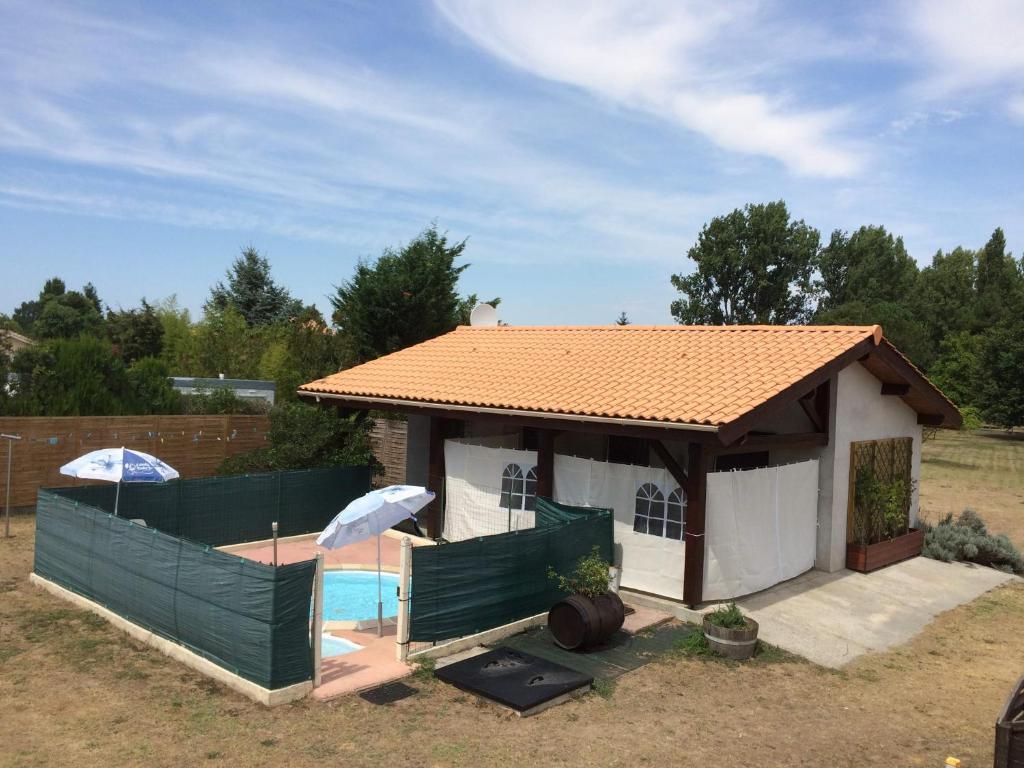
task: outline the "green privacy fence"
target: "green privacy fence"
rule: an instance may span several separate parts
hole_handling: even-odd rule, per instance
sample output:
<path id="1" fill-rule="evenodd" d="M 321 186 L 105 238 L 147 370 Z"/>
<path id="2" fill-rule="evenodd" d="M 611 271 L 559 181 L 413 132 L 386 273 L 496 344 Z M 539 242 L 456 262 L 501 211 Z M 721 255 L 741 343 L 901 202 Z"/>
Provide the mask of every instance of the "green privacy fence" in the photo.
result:
<path id="1" fill-rule="evenodd" d="M 536 528 L 517 531 L 431 547 L 415 547 L 412 552 L 412 575 L 410 609 L 410 641 L 437 641 L 469 635 L 547 611 L 563 594 L 546 574 L 550 566 L 560 573 L 571 571 L 578 559 L 587 554 L 596 546 L 604 558 L 611 562 L 613 537 L 612 510 L 561 505 L 539 497 L 536 503 Z"/>
<path id="2" fill-rule="evenodd" d="M 277 567 L 257 563 L 130 522 L 52 491 L 38 491 L 34 569 L 37 574 L 103 606 L 134 623 L 185 646 L 201 656 L 268 689 L 280 688 L 310 679 L 313 675 L 308 622 L 315 563 L 310 561 Z"/>
<path id="3" fill-rule="evenodd" d="M 130 519 L 143 519 L 148 526 L 172 535 L 215 546 L 221 546 L 271 538 L 271 522 L 279 521 L 279 537 L 321 531 L 331 519 L 351 501 L 371 490 L 371 470 L 367 467 L 337 467 L 331 468 L 185 480 L 159 484 L 122 484 L 118 506 L 118 516 Z M 61 495 L 110 512 L 114 510 L 116 485 L 106 484 L 60 489 Z"/>
<path id="4" fill-rule="evenodd" d="M 352 500 L 371 490 L 371 470 L 362 466 L 197 479 L 158 484 L 122 484 L 117 516 L 112 516 L 116 487 L 112 484 L 39 491 L 36 518 L 35 573 L 71 590 L 257 684 L 272 689 L 312 679 L 309 615 L 315 563 L 310 561 L 274 567 L 215 550 L 211 547 L 271 538 L 271 523 L 278 520 L 280 537 L 319 531 Z"/>

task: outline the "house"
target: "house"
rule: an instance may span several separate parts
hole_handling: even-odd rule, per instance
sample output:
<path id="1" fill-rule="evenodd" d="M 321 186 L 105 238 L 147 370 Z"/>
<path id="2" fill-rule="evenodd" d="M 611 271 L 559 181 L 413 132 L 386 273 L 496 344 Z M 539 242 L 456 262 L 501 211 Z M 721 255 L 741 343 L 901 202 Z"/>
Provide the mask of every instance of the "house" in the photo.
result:
<path id="1" fill-rule="evenodd" d="M 532 500 L 539 494 L 566 503 L 609 507 L 614 510 L 616 556 L 623 587 L 693 604 L 754 593 L 812 568 L 835 571 L 845 567 L 854 481 L 851 464 L 867 445 L 876 461 L 899 462 L 911 488 L 907 514 L 911 525 L 916 522 L 922 427 L 957 427 L 962 422 L 958 409 L 887 340 L 879 326 L 596 327 L 461 327 L 437 338 L 301 386 L 299 396 L 344 409 L 397 411 L 408 415 L 407 482 L 440 491 L 427 523 L 429 535 L 454 540 L 532 526 Z"/>
<path id="2" fill-rule="evenodd" d="M 19 351 L 36 343 L 34 340 L 14 331 L 10 330 L 0 329 L 0 354 L 8 354 L 12 356 Z"/>
<path id="3" fill-rule="evenodd" d="M 275 381 L 236 379 L 224 378 L 222 374 L 219 378 L 179 377 L 171 377 L 170 380 L 173 388 L 184 395 L 208 394 L 215 389 L 231 389 L 239 399 L 273 406 L 275 401 L 276 387 Z"/>

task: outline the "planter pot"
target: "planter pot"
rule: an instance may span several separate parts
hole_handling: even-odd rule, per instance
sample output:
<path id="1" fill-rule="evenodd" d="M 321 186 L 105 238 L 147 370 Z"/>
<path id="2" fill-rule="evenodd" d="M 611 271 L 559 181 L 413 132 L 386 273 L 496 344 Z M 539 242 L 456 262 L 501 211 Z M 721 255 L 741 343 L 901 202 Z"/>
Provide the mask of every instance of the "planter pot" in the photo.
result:
<path id="1" fill-rule="evenodd" d="M 711 623 L 707 615 L 703 620 L 703 631 L 711 649 L 724 657 L 735 660 L 745 660 L 752 657 L 756 648 L 758 629 L 758 624 L 754 619 L 746 618 L 746 627 L 739 629 L 733 629 L 720 627 Z"/>
<path id="2" fill-rule="evenodd" d="M 848 544 L 846 564 L 847 568 L 860 572 L 867 573 L 890 564 L 919 555 L 922 551 L 924 539 L 924 531 L 919 529 L 910 529 L 907 533 L 892 539 L 872 544 L 865 545 L 853 543 Z"/>
<path id="3" fill-rule="evenodd" d="M 580 650 L 595 646 L 605 641 L 622 626 L 624 618 L 624 606 L 618 595 L 612 592 L 608 592 L 596 598 L 590 598 L 580 595 L 573 595 L 555 604 L 549 612 L 547 621 L 549 629 L 557 645 L 568 650 Z"/>

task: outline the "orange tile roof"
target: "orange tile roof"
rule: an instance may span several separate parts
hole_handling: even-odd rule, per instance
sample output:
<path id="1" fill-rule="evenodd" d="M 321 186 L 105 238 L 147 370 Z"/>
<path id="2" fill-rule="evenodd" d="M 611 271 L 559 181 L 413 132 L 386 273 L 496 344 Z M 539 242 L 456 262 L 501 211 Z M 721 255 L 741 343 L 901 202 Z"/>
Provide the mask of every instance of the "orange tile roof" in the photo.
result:
<path id="1" fill-rule="evenodd" d="M 877 326 L 604 326 L 596 327 L 461 327 L 437 338 L 304 385 L 299 392 L 358 398 L 369 398 L 603 418 L 656 421 L 713 426 L 729 423 L 825 366 L 862 342 L 881 343 L 882 329 Z"/>

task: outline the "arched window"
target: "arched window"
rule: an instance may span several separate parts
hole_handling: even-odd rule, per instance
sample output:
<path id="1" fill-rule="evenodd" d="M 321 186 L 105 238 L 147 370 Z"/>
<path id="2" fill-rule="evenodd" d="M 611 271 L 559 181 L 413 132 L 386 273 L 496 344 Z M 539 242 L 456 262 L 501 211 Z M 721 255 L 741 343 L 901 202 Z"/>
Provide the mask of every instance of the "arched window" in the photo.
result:
<path id="1" fill-rule="evenodd" d="M 685 491 L 678 486 L 669 494 L 666 507 L 667 511 L 665 530 L 665 537 L 675 539 L 682 540 L 685 529 L 685 522 L 687 501 Z"/>
<path id="2" fill-rule="evenodd" d="M 635 514 L 633 528 L 635 532 L 659 536 L 663 536 L 665 527 L 665 498 L 658 486 L 652 483 L 645 483 L 636 491 Z"/>
<path id="3" fill-rule="evenodd" d="M 503 470 L 501 482 L 500 504 L 503 509 L 524 510 L 533 510 L 535 506 L 537 480 L 536 467 L 529 467 L 525 469 L 518 464 L 510 463 Z"/>

